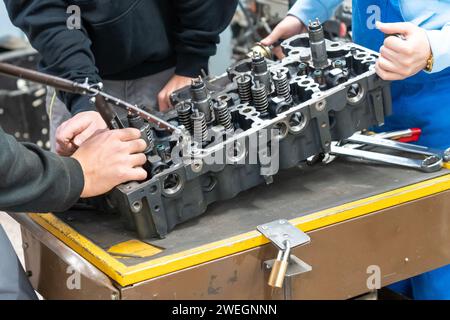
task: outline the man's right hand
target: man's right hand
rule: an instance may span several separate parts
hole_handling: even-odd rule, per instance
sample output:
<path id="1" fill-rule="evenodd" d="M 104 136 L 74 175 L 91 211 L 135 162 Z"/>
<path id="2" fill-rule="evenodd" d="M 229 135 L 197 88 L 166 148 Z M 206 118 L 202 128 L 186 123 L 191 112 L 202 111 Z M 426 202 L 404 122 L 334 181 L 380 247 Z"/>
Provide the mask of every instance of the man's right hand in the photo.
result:
<path id="1" fill-rule="evenodd" d="M 147 172 L 141 167 L 146 163 L 147 158 L 143 152 L 147 146 L 145 141 L 141 139 L 141 132 L 136 129 L 129 128 L 118 130 L 105 130 L 86 140 L 78 150 L 71 156 L 80 163 L 83 170 L 84 178 L 84 188 L 81 197 L 86 198 L 97 196 L 107 193 L 117 185 L 131 181 L 141 181 L 147 179 Z"/>
<path id="2" fill-rule="evenodd" d="M 302 22 L 297 18 L 293 16 L 289 15 L 277 25 L 271 34 L 261 41 L 262 44 L 266 46 L 270 46 L 281 40 L 284 40 L 296 35 L 307 31 L 306 27 L 303 22 Z"/>
<path id="3" fill-rule="evenodd" d="M 76 115 L 72 118 L 63 123 L 57 128 L 56 135 L 56 152 L 62 156 L 71 156 L 82 144 L 99 130 L 103 130 L 108 127 L 98 112 L 94 111 L 85 111 L 87 112 L 82 112 Z"/>

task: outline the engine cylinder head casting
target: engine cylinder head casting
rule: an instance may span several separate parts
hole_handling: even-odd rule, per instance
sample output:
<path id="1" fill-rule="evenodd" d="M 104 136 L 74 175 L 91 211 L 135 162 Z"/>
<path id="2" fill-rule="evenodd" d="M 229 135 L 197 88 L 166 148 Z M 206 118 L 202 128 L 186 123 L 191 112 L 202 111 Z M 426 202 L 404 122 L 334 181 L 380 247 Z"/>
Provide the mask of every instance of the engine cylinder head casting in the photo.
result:
<path id="1" fill-rule="evenodd" d="M 286 58 L 276 62 L 265 59 L 260 55 L 239 61 L 228 69 L 226 75 L 195 80 L 192 85 L 174 92 L 171 98 L 177 109 L 164 115 L 162 119 L 168 123 L 182 124 L 186 129 L 182 133 L 162 131 L 153 123 L 130 117 L 122 125 L 141 128 L 149 126 L 154 146 L 147 156 L 149 165 L 143 166 L 149 173 L 146 182 L 132 182 L 118 186 L 109 194 L 107 203 L 114 204 L 113 211 L 120 214 L 128 227 L 136 231 L 138 238 L 145 239 L 163 237 L 181 223 L 202 215 L 212 203 L 234 198 L 239 193 L 267 182 L 281 170 L 293 169 L 307 162 L 309 158 L 330 152 L 334 142 L 347 139 L 355 133 L 382 123 L 386 115 L 391 114 L 391 100 L 389 82 L 381 80 L 371 66 L 378 54 L 354 43 L 323 40 L 321 24 L 317 22 L 310 24 L 310 34 L 298 35 L 284 41 L 281 46 Z M 138 216 L 133 203 L 140 203 Z M 265 88 L 270 83 L 270 89 Z"/>

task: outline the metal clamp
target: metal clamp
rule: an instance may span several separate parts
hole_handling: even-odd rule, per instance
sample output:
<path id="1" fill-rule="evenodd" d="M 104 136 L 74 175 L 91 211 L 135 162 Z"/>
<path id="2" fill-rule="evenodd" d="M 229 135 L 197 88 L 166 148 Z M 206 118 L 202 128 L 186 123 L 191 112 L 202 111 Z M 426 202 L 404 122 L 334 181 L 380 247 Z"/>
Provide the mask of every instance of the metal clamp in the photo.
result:
<path id="1" fill-rule="evenodd" d="M 278 288 L 282 288 L 284 283 L 285 279 L 289 279 L 300 274 L 311 271 L 312 267 L 291 253 L 293 248 L 309 243 L 311 240 L 309 236 L 288 222 L 287 220 L 281 219 L 257 227 L 257 230 L 272 242 L 279 250 L 277 258 L 272 260 L 264 261 L 263 265 L 265 270 L 271 270 L 268 283 L 270 287 Z"/>

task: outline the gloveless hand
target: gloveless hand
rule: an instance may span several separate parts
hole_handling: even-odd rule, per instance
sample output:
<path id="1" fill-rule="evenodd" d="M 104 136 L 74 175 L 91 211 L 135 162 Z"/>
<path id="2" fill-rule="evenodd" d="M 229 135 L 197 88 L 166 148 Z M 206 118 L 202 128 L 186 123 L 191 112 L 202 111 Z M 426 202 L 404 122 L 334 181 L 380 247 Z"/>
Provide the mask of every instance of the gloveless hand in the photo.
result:
<path id="1" fill-rule="evenodd" d="M 147 146 L 145 141 L 141 139 L 141 133 L 138 129 L 129 128 L 118 130 L 105 130 L 96 134 L 84 142 L 72 157 L 78 161 L 82 168 L 84 176 L 84 188 L 81 197 L 87 198 L 105 194 L 117 185 L 131 181 L 141 181 L 147 178 L 147 172 L 141 167 L 146 163 L 147 158 L 143 152 Z"/>
<path id="2" fill-rule="evenodd" d="M 106 129 L 108 127 L 98 112 L 94 111 L 88 111 L 86 112 L 82 112 L 63 123 L 57 128 L 56 135 L 56 152 L 62 156 L 71 156 L 83 143 L 97 132 L 97 131 Z"/>
<path id="3" fill-rule="evenodd" d="M 379 51 L 381 55 L 376 64 L 376 72 L 382 79 L 391 81 L 394 80 L 402 80 L 412 76 L 423 70 L 427 66 L 427 62 L 432 53 L 428 37 L 425 30 L 411 23 L 385 23 L 377 22 L 377 28 L 385 34 L 400 34 L 402 38 L 391 36 L 385 39 L 384 44 Z"/>
<path id="4" fill-rule="evenodd" d="M 270 46 L 276 43 L 277 41 L 284 40 L 301 33 L 307 31 L 306 27 L 303 22 L 293 16 L 289 15 L 281 21 L 275 28 L 270 35 L 265 38 L 266 39 L 261 40 L 261 43 L 266 46 Z"/>
<path id="5" fill-rule="evenodd" d="M 170 98 L 171 94 L 175 91 L 191 84 L 192 78 L 178 75 L 174 75 L 160 92 L 158 95 L 158 99 L 159 109 L 161 112 L 165 112 L 169 110 L 172 106 L 171 105 Z"/>

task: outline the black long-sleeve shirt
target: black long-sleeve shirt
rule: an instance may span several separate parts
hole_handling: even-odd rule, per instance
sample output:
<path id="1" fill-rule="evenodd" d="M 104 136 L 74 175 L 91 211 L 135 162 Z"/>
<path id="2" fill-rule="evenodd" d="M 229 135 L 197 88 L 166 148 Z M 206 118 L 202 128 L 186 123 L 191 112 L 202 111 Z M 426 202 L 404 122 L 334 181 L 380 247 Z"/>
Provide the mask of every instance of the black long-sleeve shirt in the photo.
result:
<path id="1" fill-rule="evenodd" d="M 42 54 L 41 71 L 82 83 L 87 77 L 91 83 L 99 83 L 101 79 L 116 80 L 131 80 L 154 74 L 175 66 L 175 73 L 182 76 L 197 77 L 203 68 L 207 72 L 209 57 L 215 54 L 220 33 L 228 26 L 236 9 L 238 0 L 21 0 L 4 0 L 12 22 L 26 33 L 31 43 Z M 88 97 L 61 93 L 60 96 L 73 114 L 83 111 L 94 110 L 94 106 L 90 104 Z M 67 27 L 68 18 L 75 12 L 68 10 L 70 5 L 78 5 L 82 22 L 81 29 L 71 29 Z"/>
<path id="2" fill-rule="evenodd" d="M 45 151 L 32 144 L 22 144 L 16 141 L 13 137 L 8 135 L 0 127 L 0 210 L 14 212 L 48 212 L 52 211 L 61 212 L 66 210 L 73 206 L 79 198 L 84 186 L 83 172 L 81 166 L 75 159 L 60 157 L 55 154 Z"/>

